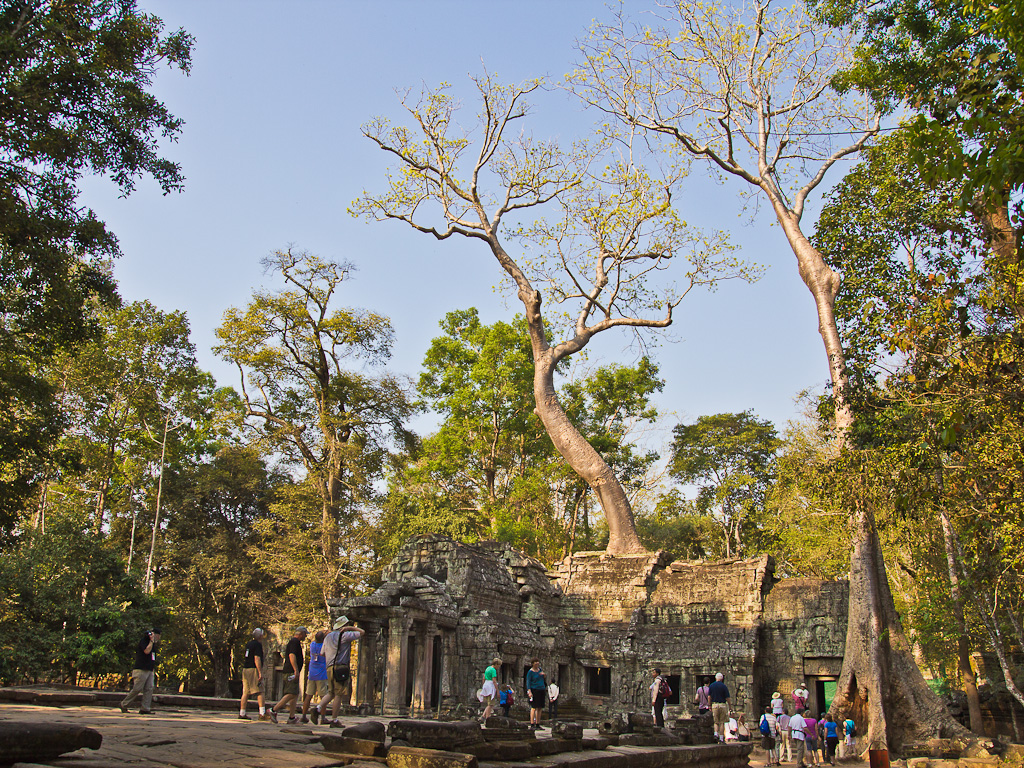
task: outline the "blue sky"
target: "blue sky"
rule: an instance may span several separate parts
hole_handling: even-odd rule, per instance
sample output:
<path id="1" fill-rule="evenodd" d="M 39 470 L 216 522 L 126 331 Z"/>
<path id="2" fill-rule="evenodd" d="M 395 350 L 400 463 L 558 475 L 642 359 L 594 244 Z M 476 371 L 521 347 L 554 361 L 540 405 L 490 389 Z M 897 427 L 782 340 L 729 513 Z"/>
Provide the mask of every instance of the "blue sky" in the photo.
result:
<path id="1" fill-rule="evenodd" d="M 575 40 L 584 35 L 591 20 L 609 13 L 603 3 L 580 0 L 313 2 L 140 0 L 140 7 L 163 18 L 169 29 L 184 27 L 196 37 L 192 75 L 161 72 L 155 92 L 186 123 L 180 140 L 165 153 L 182 164 L 187 181 L 184 192 L 165 196 L 149 181 L 124 200 L 108 182 L 90 179 L 84 186 L 83 202 L 95 208 L 119 236 L 124 254 L 114 268 L 124 297 L 188 312 L 201 364 L 223 384 L 238 386 L 235 372 L 211 354 L 214 330 L 228 306 L 244 306 L 255 287 L 275 285 L 258 264 L 267 253 L 290 245 L 329 258 L 354 261 L 360 270 L 340 298 L 344 304 L 372 309 L 391 316 L 398 339 L 390 369 L 413 377 L 442 316 L 452 309 L 477 306 L 487 322 L 515 314 L 518 301 L 494 292 L 502 273 L 491 255 L 474 242 L 436 242 L 397 223 L 367 223 L 351 218 L 345 210 L 363 189 L 381 189 L 387 159 L 359 134 L 359 125 L 377 114 L 399 115 L 396 90 L 450 82 L 472 107 L 469 77 L 485 67 L 506 82 L 546 75 L 558 79 L 573 66 Z M 780 230 L 764 212 L 752 219 L 734 182 L 721 186 L 696 167 L 677 203 L 689 222 L 729 230 L 743 257 L 769 267 L 759 284 L 727 283 L 715 293 L 688 297 L 654 355 L 668 384 L 657 402 L 672 424 L 704 414 L 751 409 L 781 426 L 797 413 L 796 392 L 823 386 L 828 373 L 811 296 L 797 276 L 794 258 Z M 596 119 L 559 92 L 541 98 L 533 133 L 567 140 L 586 133 Z M 591 361 L 633 363 L 637 354 L 620 338 L 598 338 L 592 345 Z M 642 11 L 648 4 L 626 3 L 631 14 Z M 850 164 L 844 162 L 831 180 L 833 184 Z"/>

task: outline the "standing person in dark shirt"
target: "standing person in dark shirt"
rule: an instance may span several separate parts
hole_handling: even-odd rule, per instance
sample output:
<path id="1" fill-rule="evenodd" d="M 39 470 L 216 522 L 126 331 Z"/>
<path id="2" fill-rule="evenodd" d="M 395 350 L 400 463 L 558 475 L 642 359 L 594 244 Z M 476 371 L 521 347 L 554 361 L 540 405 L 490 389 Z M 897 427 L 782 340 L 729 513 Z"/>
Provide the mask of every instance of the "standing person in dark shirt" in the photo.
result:
<path id="1" fill-rule="evenodd" d="M 284 654 L 284 665 L 282 671 L 285 677 L 282 689 L 282 697 L 269 712 L 271 720 L 276 723 L 278 713 L 287 705 L 289 715 L 288 724 L 298 724 L 298 718 L 294 715 L 298 701 L 301 676 L 304 660 L 303 642 L 309 633 L 306 627 L 298 627 L 286 646 Z"/>
<path id="2" fill-rule="evenodd" d="M 141 695 L 140 714 L 149 714 L 151 710 L 155 674 L 156 654 L 156 649 L 161 637 L 160 628 L 153 628 L 143 635 L 136 648 L 136 659 L 132 674 L 133 684 L 131 690 L 119 706 L 122 713 L 127 713 L 129 705 Z"/>
<path id="3" fill-rule="evenodd" d="M 240 708 L 239 719 L 250 720 L 246 710 L 248 700 L 251 695 L 255 694 L 258 702 L 260 720 L 268 720 L 264 699 L 263 654 L 264 650 L 262 643 L 264 632 L 260 627 L 253 630 L 253 639 L 246 645 L 242 666 L 242 677 L 243 687 Z"/>
<path id="4" fill-rule="evenodd" d="M 534 658 L 526 676 L 526 684 L 527 694 L 531 709 L 530 729 L 536 730 L 540 728 L 541 713 L 545 706 L 546 690 L 546 680 L 538 658 Z"/>
<path id="5" fill-rule="evenodd" d="M 725 734 L 726 724 L 729 718 L 729 711 L 728 702 L 730 695 L 728 688 L 725 684 L 723 673 L 719 672 L 716 676 L 715 682 L 709 686 L 709 695 L 715 727 L 716 738 L 721 742 L 725 742 Z"/>

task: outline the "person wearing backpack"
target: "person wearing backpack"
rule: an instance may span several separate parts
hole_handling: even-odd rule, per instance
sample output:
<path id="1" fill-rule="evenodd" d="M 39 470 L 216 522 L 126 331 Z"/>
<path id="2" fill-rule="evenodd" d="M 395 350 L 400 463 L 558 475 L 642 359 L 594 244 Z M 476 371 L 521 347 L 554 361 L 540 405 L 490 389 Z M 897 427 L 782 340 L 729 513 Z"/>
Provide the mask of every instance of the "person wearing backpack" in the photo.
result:
<path id="1" fill-rule="evenodd" d="M 767 759 L 766 766 L 776 766 L 781 764 L 777 743 L 777 737 L 779 733 L 779 728 L 777 719 L 774 714 L 771 706 L 767 706 L 761 716 L 758 727 L 761 735 L 762 747 L 767 752 Z"/>
<path id="2" fill-rule="evenodd" d="M 504 717 L 509 717 L 511 707 L 514 703 L 514 693 L 511 685 L 506 685 L 499 695 L 499 704 L 502 709 Z"/>
<path id="3" fill-rule="evenodd" d="M 856 752 L 856 728 L 853 719 L 845 719 L 844 724 L 845 743 L 844 750 L 844 757 L 848 757 L 853 756 Z"/>
<path id="4" fill-rule="evenodd" d="M 652 700 L 652 705 L 657 728 L 664 728 L 664 709 L 665 703 L 671 695 L 671 689 L 666 679 L 662 676 L 660 668 L 653 668 L 652 673 L 654 680 L 651 686 Z"/>
<path id="5" fill-rule="evenodd" d="M 702 715 L 710 711 L 710 694 L 709 692 L 710 678 L 704 677 L 704 684 L 697 689 L 694 699 L 694 703 L 697 707 L 698 715 Z"/>
<path id="6" fill-rule="evenodd" d="M 347 616 L 340 616 L 333 624 L 332 631 L 325 636 L 322 651 L 327 663 L 328 692 L 310 712 L 310 719 L 314 725 L 322 720 L 322 725 L 332 725 L 338 722 L 339 711 L 343 702 L 349 699 L 351 688 L 350 661 L 352 643 L 365 636 L 365 630 L 350 624 Z M 329 720 L 328 707 L 333 701 L 333 719 Z"/>

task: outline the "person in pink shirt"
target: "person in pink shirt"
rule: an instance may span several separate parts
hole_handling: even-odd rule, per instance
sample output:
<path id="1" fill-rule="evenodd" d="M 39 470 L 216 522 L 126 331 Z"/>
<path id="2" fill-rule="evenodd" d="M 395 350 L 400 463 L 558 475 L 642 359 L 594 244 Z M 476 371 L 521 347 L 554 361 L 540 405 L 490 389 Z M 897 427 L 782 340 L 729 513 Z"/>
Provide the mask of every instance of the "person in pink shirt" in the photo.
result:
<path id="1" fill-rule="evenodd" d="M 809 711 L 804 716 L 806 740 L 806 754 L 809 761 L 810 765 L 815 766 L 819 764 L 817 729 L 817 721 Z"/>

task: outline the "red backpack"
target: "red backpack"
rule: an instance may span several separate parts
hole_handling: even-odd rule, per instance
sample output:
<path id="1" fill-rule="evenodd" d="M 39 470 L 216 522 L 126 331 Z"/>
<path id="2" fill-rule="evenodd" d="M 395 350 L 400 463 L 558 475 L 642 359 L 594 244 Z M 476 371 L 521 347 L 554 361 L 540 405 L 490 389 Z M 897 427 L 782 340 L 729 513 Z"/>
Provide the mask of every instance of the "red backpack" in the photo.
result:
<path id="1" fill-rule="evenodd" d="M 660 680 L 658 692 L 660 697 L 667 699 L 672 695 L 672 691 L 667 681 L 664 677 L 660 677 Z"/>

